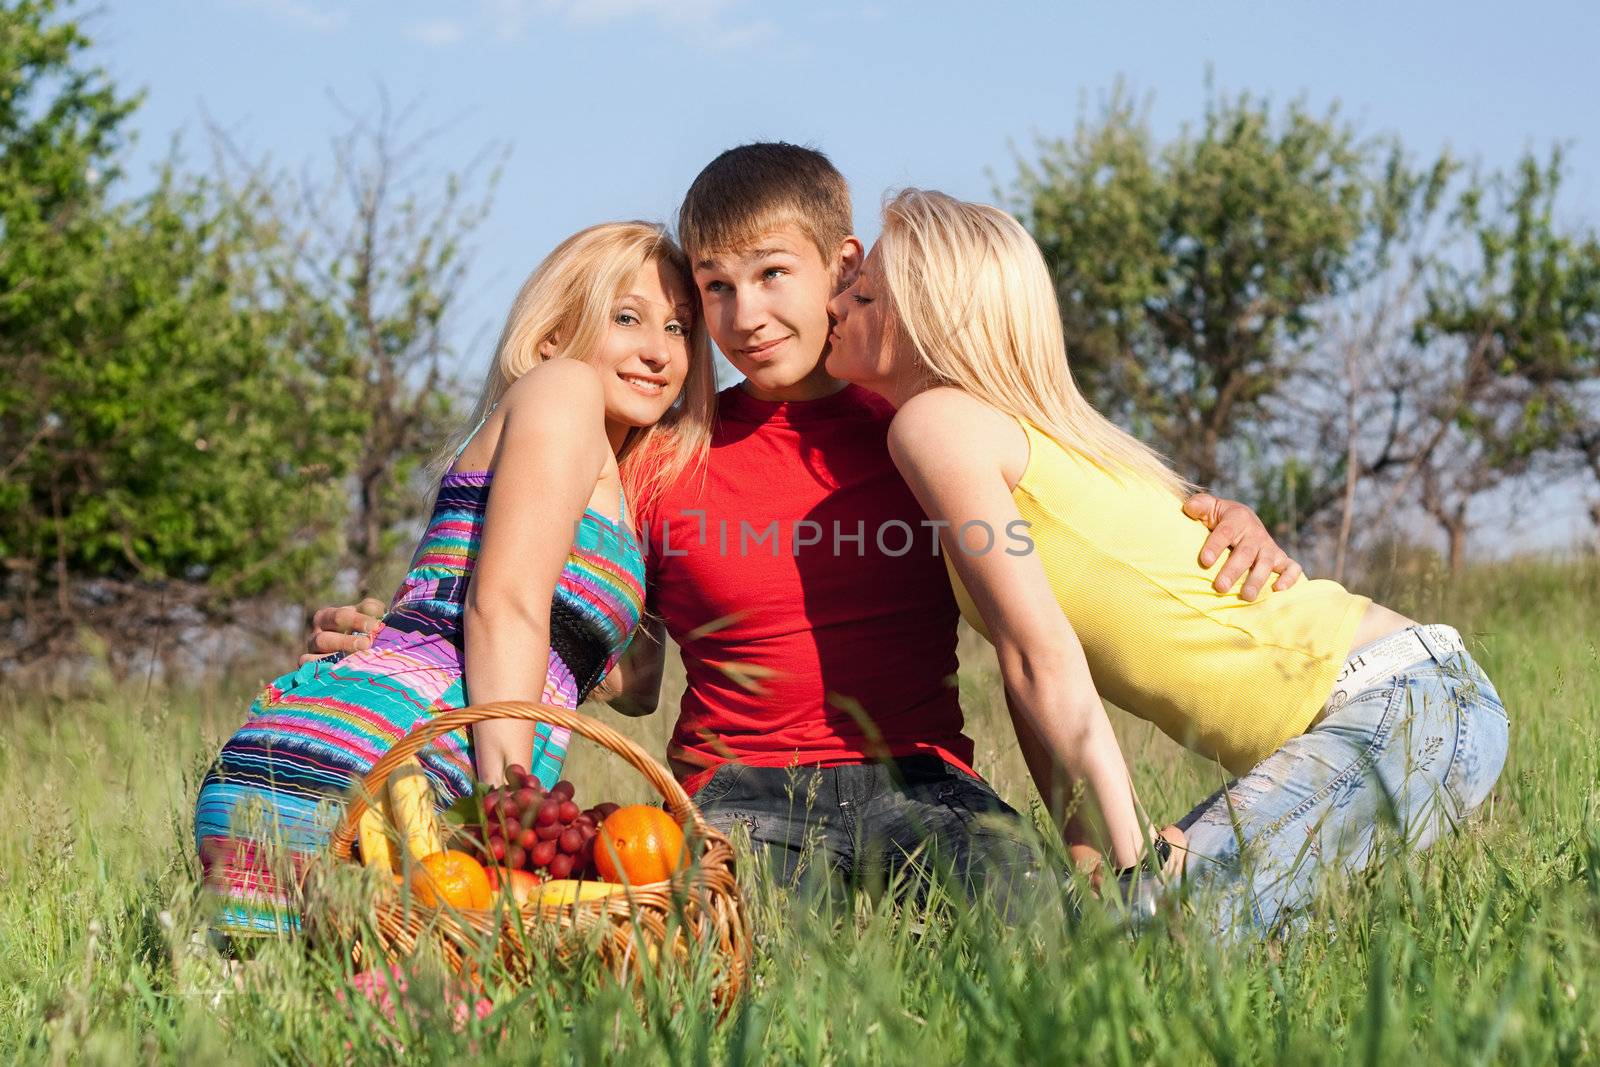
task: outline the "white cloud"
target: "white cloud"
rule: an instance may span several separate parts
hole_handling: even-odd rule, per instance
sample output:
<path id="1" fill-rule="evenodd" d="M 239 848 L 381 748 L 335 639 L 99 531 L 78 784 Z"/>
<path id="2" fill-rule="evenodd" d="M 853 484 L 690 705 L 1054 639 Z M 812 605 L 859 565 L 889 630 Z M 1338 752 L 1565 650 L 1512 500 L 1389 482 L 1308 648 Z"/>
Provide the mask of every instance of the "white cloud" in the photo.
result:
<path id="1" fill-rule="evenodd" d="M 777 29 L 771 22 L 747 17 L 748 0 L 480 0 L 490 26 L 497 37 L 509 40 L 521 39 L 534 22 L 542 18 L 556 19 L 573 28 L 592 28 L 629 20 L 646 19 L 694 44 L 711 49 L 737 48 L 766 41 L 774 36 Z"/>
<path id="2" fill-rule="evenodd" d="M 483 11 L 495 37 L 504 40 L 515 40 L 520 39 L 545 5 L 544 0 L 482 0 Z"/>
<path id="3" fill-rule="evenodd" d="M 404 31 L 406 36 L 429 47 L 445 47 L 460 41 L 465 33 L 465 29 L 459 21 L 448 18 L 438 18 L 409 24 Z"/>
<path id="4" fill-rule="evenodd" d="M 777 27 L 772 22 L 763 20 L 755 22 L 718 28 L 708 27 L 695 33 L 695 38 L 710 49 L 729 50 L 763 44 L 777 37 Z"/>
<path id="5" fill-rule="evenodd" d="M 734 5 L 733 0 L 545 0 L 545 6 L 575 25 L 601 25 L 628 18 L 651 16 L 662 22 L 702 23 L 710 20 Z"/>
<path id="6" fill-rule="evenodd" d="M 235 5 L 261 11 L 279 20 L 320 33 L 330 33 L 340 28 L 348 21 L 348 11 L 324 3 L 320 4 L 309 0 L 234 0 Z"/>

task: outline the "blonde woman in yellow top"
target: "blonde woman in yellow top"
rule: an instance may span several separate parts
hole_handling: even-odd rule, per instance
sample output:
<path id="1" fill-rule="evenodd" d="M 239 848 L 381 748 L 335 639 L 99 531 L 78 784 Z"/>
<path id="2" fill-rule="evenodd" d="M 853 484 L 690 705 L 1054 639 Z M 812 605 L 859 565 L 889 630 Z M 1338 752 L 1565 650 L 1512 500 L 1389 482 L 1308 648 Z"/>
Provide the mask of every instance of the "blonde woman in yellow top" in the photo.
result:
<path id="1" fill-rule="evenodd" d="M 897 466 L 935 524 L 965 616 L 994 643 L 1019 737 L 1043 792 L 1082 790 L 1086 803 L 1064 828 L 1070 845 L 1095 844 L 1127 875 L 1169 850 L 1139 811 L 1130 776 L 1100 699 L 1104 696 L 1240 777 L 1184 818 L 1186 879 L 1215 889 L 1218 929 L 1273 928 L 1287 911 L 1308 901 L 1320 868 L 1360 869 L 1372 860 L 1375 831 L 1393 814 L 1406 843 L 1420 849 L 1484 801 L 1504 765 L 1509 727 L 1499 697 L 1451 627 L 1421 625 L 1328 580 L 1305 580 L 1251 599 L 1213 589 L 1216 570 L 1196 562 L 1204 530 L 1173 506 L 1185 487 L 1159 456 L 1094 411 L 1073 384 L 1048 269 L 1028 233 L 1004 211 L 910 189 L 887 204 L 881 237 L 854 285 L 834 299 L 829 373 L 878 392 L 897 407 L 888 441 Z"/>

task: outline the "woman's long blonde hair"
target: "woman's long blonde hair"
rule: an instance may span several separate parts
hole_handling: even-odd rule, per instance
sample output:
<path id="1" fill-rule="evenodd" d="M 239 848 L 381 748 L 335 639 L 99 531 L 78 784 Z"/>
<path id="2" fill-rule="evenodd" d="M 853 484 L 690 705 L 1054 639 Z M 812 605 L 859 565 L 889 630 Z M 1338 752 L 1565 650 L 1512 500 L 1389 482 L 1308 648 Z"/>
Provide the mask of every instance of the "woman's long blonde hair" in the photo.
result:
<path id="1" fill-rule="evenodd" d="M 1024 418 L 1064 447 L 1079 453 L 1114 476 L 1134 475 L 1182 495 L 1186 485 L 1154 450 L 1114 425 L 1084 399 L 1070 373 L 1056 297 L 1043 256 L 1026 230 L 1010 215 L 986 205 L 962 201 L 938 192 L 907 188 L 885 204 L 882 232 L 875 251 L 890 305 L 899 321 L 900 342 L 910 345 L 932 383 L 958 387 L 1011 416 Z"/>
<path id="2" fill-rule="evenodd" d="M 556 340 L 555 358 L 588 359 L 609 327 L 613 303 L 640 269 L 654 262 L 677 276 L 687 294 L 696 292 L 688 259 L 662 226 L 640 221 L 602 223 L 575 233 L 557 246 L 523 283 L 508 314 L 495 355 L 470 420 L 456 434 L 437 464 L 447 470 L 456 450 L 499 403 L 510 386 L 547 357 L 539 350 L 547 340 Z M 702 463 L 708 450 L 715 399 L 715 379 L 707 331 L 697 303 L 689 334 L 689 368 L 681 395 L 658 424 L 631 431 L 617 456 L 633 519 L 650 508 L 668 484 L 692 464 Z"/>

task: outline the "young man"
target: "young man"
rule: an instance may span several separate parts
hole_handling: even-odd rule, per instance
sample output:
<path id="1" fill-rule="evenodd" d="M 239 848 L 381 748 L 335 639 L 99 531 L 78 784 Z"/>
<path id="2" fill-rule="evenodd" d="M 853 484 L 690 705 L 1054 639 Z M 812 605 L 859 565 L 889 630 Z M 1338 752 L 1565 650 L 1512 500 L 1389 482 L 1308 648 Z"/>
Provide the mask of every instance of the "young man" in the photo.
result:
<path id="1" fill-rule="evenodd" d="M 712 338 L 745 379 L 721 394 L 707 469 L 678 480 L 639 521 L 648 559 L 649 634 L 639 636 L 608 685 L 612 705 L 627 714 L 649 714 L 656 707 L 668 633 L 680 647 L 688 681 L 667 757 L 712 824 L 726 830 L 741 823 L 787 881 L 806 859 L 845 878 L 884 878 L 912 853 L 936 858 L 969 883 L 1012 878 L 1029 862 L 1005 824 L 1018 816 L 974 772 L 955 687 L 957 610 L 932 526 L 893 467 L 885 441 L 892 410 L 875 396 L 827 376 L 828 300 L 851 283 L 863 259 L 844 178 L 820 152 L 770 142 L 729 149 L 700 172 L 685 198 L 678 221 Z M 1214 527 L 1205 562 L 1231 547 L 1224 589 L 1249 571 L 1245 592 L 1252 597 L 1274 571 L 1290 582 L 1298 571 L 1244 506 L 1197 496 L 1184 509 Z M 358 641 L 337 631 L 376 626 L 349 608 L 319 611 L 311 649 L 337 652 Z M 1017 544 L 997 530 L 996 552 Z"/>

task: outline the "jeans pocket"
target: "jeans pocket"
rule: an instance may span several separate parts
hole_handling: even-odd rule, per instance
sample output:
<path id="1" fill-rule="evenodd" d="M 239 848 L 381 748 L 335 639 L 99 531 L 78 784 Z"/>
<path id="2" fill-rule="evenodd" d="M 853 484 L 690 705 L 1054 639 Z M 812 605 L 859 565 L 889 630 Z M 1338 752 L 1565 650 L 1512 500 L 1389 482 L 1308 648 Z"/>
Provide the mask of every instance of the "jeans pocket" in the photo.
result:
<path id="1" fill-rule="evenodd" d="M 986 781 L 953 765 L 946 765 L 947 780 L 938 789 L 935 795 L 938 804 L 959 816 L 962 822 L 969 826 L 1020 821 L 1018 813 L 1007 804 Z"/>
<path id="2" fill-rule="evenodd" d="M 744 765 L 732 762 L 725 762 L 716 769 L 704 785 L 692 795 L 691 799 L 697 806 L 704 807 L 724 799 L 732 790 L 743 775 L 745 769 Z"/>
<path id="3" fill-rule="evenodd" d="M 1509 740 L 1509 721 L 1497 698 L 1491 696 L 1493 690 L 1476 687 L 1461 687 L 1455 694 L 1460 703 L 1456 750 L 1444 780 L 1444 786 L 1456 808 L 1457 815 L 1463 817 L 1487 800 L 1502 771 L 1508 754 Z"/>

